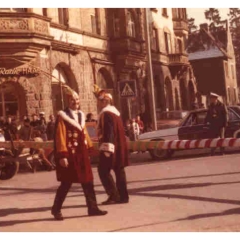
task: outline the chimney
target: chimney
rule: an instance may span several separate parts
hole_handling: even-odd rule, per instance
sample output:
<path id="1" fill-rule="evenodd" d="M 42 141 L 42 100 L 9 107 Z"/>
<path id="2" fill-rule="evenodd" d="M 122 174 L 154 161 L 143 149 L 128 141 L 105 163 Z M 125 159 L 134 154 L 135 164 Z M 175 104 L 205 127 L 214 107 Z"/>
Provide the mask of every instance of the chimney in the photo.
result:
<path id="1" fill-rule="evenodd" d="M 203 29 L 208 32 L 209 30 L 208 24 L 206 23 L 202 24 L 200 24 L 200 29 Z"/>

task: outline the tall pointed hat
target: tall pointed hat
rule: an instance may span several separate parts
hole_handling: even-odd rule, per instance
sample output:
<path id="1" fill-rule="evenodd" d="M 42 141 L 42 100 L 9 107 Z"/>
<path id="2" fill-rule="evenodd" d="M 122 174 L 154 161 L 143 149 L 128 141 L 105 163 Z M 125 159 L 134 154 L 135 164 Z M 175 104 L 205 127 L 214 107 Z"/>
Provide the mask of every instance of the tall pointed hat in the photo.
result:
<path id="1" fill-rule="evenodd" d="M 106 92 L 105 90 L 101 89 L 98 85 L 94 84 L 94 90 L 93 92 L 96 98 L 100 100 L 106 99 L 107 100 L 113 100 L 113 98 L 111 94 Z"/>
<path id="2" fill-rule="evenodd" d="M 77 92 L 76 92 L 71 88 L 67 85 L 63 85 L 63 90 L 66 95 L 74 97 L 78 97 L 79 96 Z"/>

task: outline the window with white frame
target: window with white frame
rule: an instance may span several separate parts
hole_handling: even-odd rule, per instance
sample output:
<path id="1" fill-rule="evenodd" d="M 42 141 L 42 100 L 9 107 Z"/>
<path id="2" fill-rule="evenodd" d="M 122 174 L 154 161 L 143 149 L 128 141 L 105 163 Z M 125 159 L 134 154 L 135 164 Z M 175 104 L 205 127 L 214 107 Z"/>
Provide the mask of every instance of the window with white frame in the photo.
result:
<path id="1" fill-rule="evenodd" d="M 159 50 L 158 49 L 158 32 L 156 28 L 153 28 L 152 30 L 151 45 L 151 49 L 155 51 Z"/>
<path id="2" fill-rule="evenodd" d="M 229 77 L 229 71 L 228 66 L 228 62 L 224 62 L 225 72 L 226 77 Z"/>
<path id="3" fill-rule="evenodd" d="M 167 53 L 171 53 L 171 35 L 169 33 L 165 32 L 164 33 L 165 44 L 166 50 Z"/>
<path id="4" fill-rule="evenodd" d="M 235 77 L 234 71 L 234 67 L 235 66 L 231 65 L 231 69 L 232 79 L 236 78 Z"/>
<path id="5" fill-rule="evenodd" d="M 114 13 L 113 14 L 113 25 L 114 35 L 115 37 L 119 37 L 120 35 L 120 20 L 116 12 Z"/>
<path id="6" fill-rule="evenodd" d="M 136 28 L 134 20 L 131 12 L 129 10 L 127 13 L 127 35 L 131 37 L 136 37 L 136 31 L 135 27 Z"/>
<path id="7" fill-rule="evenodd" d="M 97 34 L 97 20 L 95 15 L 91 15 L 91 19 L 92 33 Z"/>

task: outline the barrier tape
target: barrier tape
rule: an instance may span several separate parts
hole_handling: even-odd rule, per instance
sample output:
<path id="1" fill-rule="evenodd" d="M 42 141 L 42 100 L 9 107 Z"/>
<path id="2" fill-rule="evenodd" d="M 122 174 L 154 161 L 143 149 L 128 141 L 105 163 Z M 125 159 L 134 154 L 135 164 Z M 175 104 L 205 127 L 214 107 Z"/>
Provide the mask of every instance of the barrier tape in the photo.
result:
<path id="1" fill-rule="evenodd" d="M 228 138 L 220 139 L 222 138 L 217 138 L 215 139 L 211 139 L 189 140 L 176 140 L 154 141 L 131 141 L 127 143 L 128 145 L 128 149 L 134 151 L 146 151 L 149 149 L 176 149 L 174 150 L 181 149 L 199 149 L 203 148 L 226 147 L 240 147 L 240 138 Z M 18 142 L 20 141 L 15 141 L 13 145 L 17 148 L 21 147 L 24 148 L 32 148 L 37 149 L 41 148 L 46 149 L 53 149 L 53 141 L 38 142 L 30 141 Z M 11 147 L 11 143 L 7 141 L 5 142 L 0 142 L 0 148 L 6 148 L 10 149 Z M 97 142 L 93 142 L 93 145 L 96 150 L 99 147 Z"/>

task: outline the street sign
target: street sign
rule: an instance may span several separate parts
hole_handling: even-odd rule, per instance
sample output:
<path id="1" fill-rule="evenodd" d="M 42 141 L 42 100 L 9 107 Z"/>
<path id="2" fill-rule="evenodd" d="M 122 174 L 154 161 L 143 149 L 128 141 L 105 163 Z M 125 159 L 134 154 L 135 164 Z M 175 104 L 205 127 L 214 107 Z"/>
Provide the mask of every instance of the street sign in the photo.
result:
<path id="1" fill-rule="evenodd" d="M 136 97 L 137 93 L 136 82 L 135 80 L 130 80 L 128 81 L 120 81 L 119 84 L 119 89 L 120 95 L 123 99 L 124 98 Z"/>

